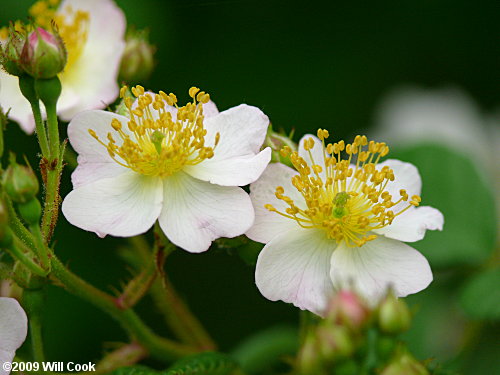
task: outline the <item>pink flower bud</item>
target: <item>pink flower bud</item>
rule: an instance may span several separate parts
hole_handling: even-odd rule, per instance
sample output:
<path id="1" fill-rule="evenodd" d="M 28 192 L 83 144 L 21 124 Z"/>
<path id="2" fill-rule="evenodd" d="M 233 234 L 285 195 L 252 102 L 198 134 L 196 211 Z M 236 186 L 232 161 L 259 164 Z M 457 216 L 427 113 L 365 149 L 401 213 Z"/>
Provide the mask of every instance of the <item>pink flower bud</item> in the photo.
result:
<path id="1" fill-rule="evenodd" d="M 370 314 L 370 311 L 360 297 L 353 292 L 348 290 L 342 290 L 331 300 L 326 314 L 327 318 L 337 324 L 345 325 L 351 328 L 357 329 L 363 326 L 368 319 Z"/>
<path id="2" fill-rule="evenodd" d="M 42 28 L 39 27 L 30 33 L 22 51 L 21 61 L 23 67 L 26 72 L 35 78 L 44 79 L 53 78 L 64 69 L 67 61 L 67 53 L 63 42 L 57 33 L 53 34 Z"/>

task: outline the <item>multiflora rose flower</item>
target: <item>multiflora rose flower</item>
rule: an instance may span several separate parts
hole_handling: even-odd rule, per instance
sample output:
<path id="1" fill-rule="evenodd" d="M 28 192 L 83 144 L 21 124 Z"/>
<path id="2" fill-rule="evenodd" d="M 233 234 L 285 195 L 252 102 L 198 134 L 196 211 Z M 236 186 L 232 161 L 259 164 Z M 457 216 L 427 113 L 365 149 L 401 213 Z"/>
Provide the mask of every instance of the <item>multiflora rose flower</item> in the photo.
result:
<path id="1" fill-rule="evenodd" d="M 57 8 L 53 5 L 59 1 L 43 0 L 35 3 L 29 11 L 37 25 L 50 31 L 52 19 L 66 47 L 68 60 L 63 72 L 59 76 L 62 83 L 62 91 L 57 107 L 58 115 L 65 121 L 69 121 L 77 113 L 83 110 L 103 108 L 108 104 L 114 101 L 118 95 L 119 89 L 117 82 L 118 71 L 125 44 L 124 40 L 126 21 L 123 13 L 112 0 L 64 0 Z M 29 102 L 22 96 L 18 86 L 18 78 L 0 70 L 0 103 L 6 110 L 10 109 L 9 117 L 18 122 L 24 131 L 32 134 L 34 127 L 34 122 Z M 3 29 L 0 33 L 0 42 L 5 42 L 7 38 L 7 29 Z"/>
<path id="2" fill-rule="evenodd" d="M 27 317 L 25 312 L 16 300 L 12 298 L 0 297 L 0 363 L 11 362 L 14 358 L 16 350 L 20 347 L 25 340 L 27 335 Z M 0 369 L 0 375 L 7 375 L 11 372 L 2 366 Z"/>
<path id="3" fill-rule="evenodd" d="M 419 207 L 421 186 L 421 178 L 413 165 L 396 160 L 379 161 L 390 151 L 384 143 L 368 142 L 365 136 L 357 136 L 351 145 L 343 141 L 327 145 L 328 131 L 319 129 L 318 137 L 306 136 L 300 141 L 298 153 L 285 148 L 282 152 L 288 156 L 296 169 L 278 163 L 269 165 L 258 181 L 251 185 L 251 197 L 256 213 L 255 224 L 246 234 L 249 238 L 266 244 L 259 256 L 256 268 L 256 284 L 263 295 L 270 300 L 282 300 L 323 316 L 328 301 L 335 289 L 354 288 L 371 303 L 376 303 L 390 285 L 399 297 L 423 290 L 433 280 L 428 261 L 416 250 L 400 241 L 411 242 L 422 239 L 427 229 L 442 229 L 444 219 L 439 211 L 430 207 Z"/>
<path id="4" fill-rule="evenodd" d="M 254 211 L 248 194 L 240 187 L 255 181 L 270 162 L 271 150 L 267 148 L 260 152 L 270 120 L 257 108 L 243 104 L 220 113 L 207 94 L 194 87 L 188 91 L 193 101 L 180 108 L 174 94 L 144 92 L 143 87 L 137 86 L 131 90 L 138 99 L 124 98 L 129 117 L 103 111 L 87 111 L 77 115 L 68 126 L 68 135 L 73 148 L 79 153 L 78 166 L 72 176 L 74 190 L 63 200 L 62 211 L 69 222 L 78 227 L 98 234 L 128 237 L 144 233 L 158 220 L 161 228 L 172 243 L 190 252 L 201 252 L 207 250 L 214 239 L 240 235 L 250 228 L 254 219 Z"/>

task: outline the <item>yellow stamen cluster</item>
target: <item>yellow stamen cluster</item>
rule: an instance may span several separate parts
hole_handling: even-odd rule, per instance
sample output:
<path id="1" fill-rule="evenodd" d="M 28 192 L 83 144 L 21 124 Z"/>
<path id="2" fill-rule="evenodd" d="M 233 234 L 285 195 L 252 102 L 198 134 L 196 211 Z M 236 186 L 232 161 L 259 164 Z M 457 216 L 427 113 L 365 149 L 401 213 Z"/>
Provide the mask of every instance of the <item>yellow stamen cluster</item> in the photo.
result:
<path id="1" fill-rule="evenodd" d="M 288 206 L 284 212 L 279 211 L 273 206 L 267 203 L 266 208 L 283 216 L 296 220 L 299 225 L 305 228 L 320 228 L 326 231 L 328 238 L 336 240 L 339 244 L 342 240 L 350 247 L 361 246 L 377 237 L 372 231 L 390 225 L 396 217 L 412 206 L 418 206 L 421 200 L 416 194 L 410 198 L 405 190 L 400 190 L 398 198 L 393 197 L 386 189 L 389 182 L 395 179 L 393 170 L 387 166 L 377 169 L 377 165 L 381 158 L 388 154 L 389 148 L 386 144 L 367 140 L 366 136 L 356 136 L 353 143 L 346 145 L 344 141 L 326 144 L 325 140 L 330 136 L 327 130 L 319 129 L 317 133 L 318 138 L 322 141 L 322 145 L 316 145 L 313 138 L 305 139 L 304 148 L 308 154 L 309 163 L 296 152 L 292 152 L 290 148 L 284 147 L 281 151 L 282 156 L 288 157 L 299 174 L 294 176 L 291 181 L 293 185 L 303 197 L 307 207 L 298 207 L 292 199 L 285 195 L 284 187 L 277 187 L 275 194 L 278 199 L 284 201 Z M 314 159 L 311 150 L 315 147 L 322 147 L 323 164 Z M 397 212 L 393 212 L 393 207 L 402 202 L 408 203 Z"/>
<path id="2" fill-rule="evenodd" d="M 205 147 L 205 138 L 207 131 L 203 126 L 204 117 L 202 104 L 208 103 L 210 99 L 208 94 L 194 87 L 188 91 L 192 101 L 182 107 L 177 106 L 177 99 L 175 95 L 162 92 L 155 94 L 145 92 L 143 87 L 137 86 L 132 88 L 132 93 L 137 99 L 127 95 L 128 89 L 124 86 L 120 91 L 120 95 L 123 99 L 129 113 L 129 120 L 125 125 L 115 118 L 110 124 L 113 131 L 107 134 L 107 143 L 100 139 L 93 129 L 89 129 L 89 133 L 103 145 L 107 148 L 109 155 L 119 164 L 144 175 L 151 176 L 167 177 L 182 169 L 186 165 L 196 165 L 207 159 L 212 158 L 220 137 L 219 133 L 215 134 L 214 147 Z M 177 116 L 173 115 L 167 106 L 175 106 L 177 110 Z M 123 130 L 127 125 L 128 131 Z M 116 142 L 115 137 L 121 141 Z"/>
<path id="3" fill-rule="evenodd" d="M 68 59 L 64 73 L 70 71 L 75 61 L 78 60 L 82 52 L 88 35 L 89 19 L 89 13 L 81 10 L 74 10 L 69 5 L 64 9 L 65 13 L 58 12 L 57 6 L 59 5 L 60 0 L 40 0 L 32 5 L 29 12 L 34 21 L 35 25 L 42 27 L 49 30 L 54 24 L 59 34 L 64 42 L 68 55 Z"/>

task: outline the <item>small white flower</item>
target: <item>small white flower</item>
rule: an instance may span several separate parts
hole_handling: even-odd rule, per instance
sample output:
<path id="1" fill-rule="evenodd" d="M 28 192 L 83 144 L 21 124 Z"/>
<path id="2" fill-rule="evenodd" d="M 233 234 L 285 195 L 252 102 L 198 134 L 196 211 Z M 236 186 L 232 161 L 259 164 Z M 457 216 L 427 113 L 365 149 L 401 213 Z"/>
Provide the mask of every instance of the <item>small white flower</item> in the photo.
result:
<path id="1" fill-rule="evenodd" d="M 259 255 L 256 270 L 256 284 L 263 295 L 270 300 L 281 300 L 323 316 L 328 301 L 335 289 L 353 287 L 373 304 L 385 293 L 389 285 L 399 297 L 421 291 L 433 280 L 428 261 L 416 250 L 400 241 L 413 242 L 423 238 L 426 230 L 442 229 L 443 215 L 432 207 L 418 207 L 420 200 L 421 180 L 417 170 L 413 165 L 395 160 L 378 161 L 390 151 L 384 143 L 367 142 L 366 137 L 357 136 L 352 144 L 345 145 L 343 141 L 325 146 L 326 131 L 318 130 L 320 140 L 313 136 L 306 136 L 300 141 L 298 153 L 284 150 L 297 170 L 281 164 L 270 164 L 259 179 L 251 185 L 251 197 L 256 214 L 255 224 L 246 234 L 250 239 L 267 244 Z M 342 153 L 347 154 L 347 159 L 342 158 Z"/>
<path id="2" fill-rule="evenodd" d="M 78 227 L 98 234 L 128 237 L 144 233 L 158 220 L 163 231 L 172 243 L 190 252 L 201 252 L 207 250 L 214 239 L 241 235 L 253 225 L 254 211 L 248 194 L 240 187 L 256 180 L 270 161 L 271 149 L 260 150 L 265 138 L 269 120 L 258 108 L 243 104 L 220 113 L 208 95 L 195 88 L 189 89 L 192 102 L 183 107 L 177 107 L 175 95 L 144 93 L 142 86 L 131 89 L 138 98 L 134 104 L 131 98 L 124 99 L 130 113 L 129 117 L 103 111 L 86 111 L 75 116 L 68 128 L 69 139 L 74 149 L 79 153 L 78 166 L 72 176 L 74 190 L 63 200 L 62 211 L 69 222 Z"/>
<path id="3" fill-rule="evenodd" d="M 124 36 L 126 23 L 124 14 L 115 4 L 112 0 L 64 0 L 56 11 L 51 8 L 47 0 L 37 1 L 30 12 L 37 25 L 50 29 L 50 21 L 54 19 L 68 51 L 68 61 L 64 71 L 59 75 L 62 85 L 62 92 L 57 105 L 58 115 L 65 121 L 71 120 L 75 114 L 83 110 L 103 108 L 108 104 L 114 101 L 118 95 L 119 89 L 117 82 L 117 76 L 122 54 L 125 46 Z M 0 103 L 6 111 L 10 108 L 9 117 L 18 122 L 25 132 L 32 133 L 34 129 L 34 121 L 29 102 L 24 97 L 21 93 L 18 86 L 18 78 L 10 75 L 0 69 Z"/>
<path id="4" fill-rule="evenodd" d="M 26 338 L 27 334 L 27 317 L 25 312 L 16 300 L 12 298 L 0 297 L 0 364 L 7 362 L 11 362 L 14 358 L 16 350 L 22 345 Z M 0 365 L 0 375 L 7 375 L 11 372 L 6 370 Z"/>

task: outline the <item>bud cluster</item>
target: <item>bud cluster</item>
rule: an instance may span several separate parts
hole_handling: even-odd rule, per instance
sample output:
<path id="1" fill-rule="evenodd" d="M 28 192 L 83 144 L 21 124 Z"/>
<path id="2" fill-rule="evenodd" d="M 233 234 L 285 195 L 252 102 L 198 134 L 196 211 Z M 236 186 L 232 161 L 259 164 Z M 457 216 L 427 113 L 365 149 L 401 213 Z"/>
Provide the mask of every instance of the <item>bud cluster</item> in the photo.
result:
<path id="1" fill-rule="evenodd" d="M 5 71 L 11 75 L 20 76 L 27 74 L 37 79 L 47 79 L 52 78 L 62 72 L 67 62 L 67 52 L 64 44 L 55 27 L 50 31 L 40 27 L 35 27 L 30 31 L 25 27 L 15 26 L 11 25 L 6 42 L 2 44 L 0 51 L 0 61 Z"/>
<path id="2" fill-rule="evenodd" d="M 427 369 L 419 362 L 410 355 L 398 339 L 398 335 L 405 331 L 409 328 L 411 317 L 409 310 L 404 301 L 397 299 L 391 291 L 374 307 L 368 306 L 356 293 L 346 290 L 341 290 L 330 301 L 325 318 L 310 328 L 304 337 L 297 359 L 297 373 L 305 375 L 346 375 L 364 373 L 371 374 L 396 375 L 429 375 Z"/>

